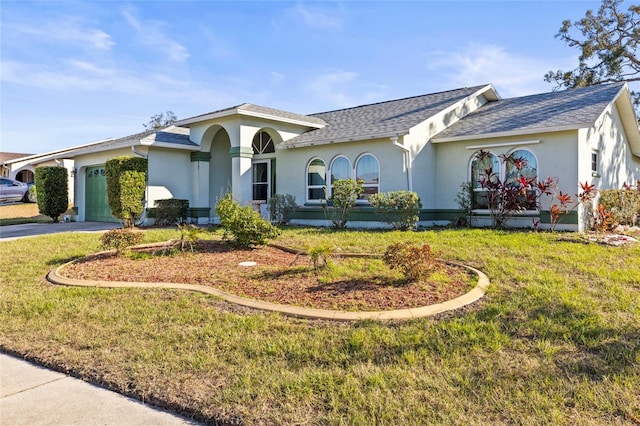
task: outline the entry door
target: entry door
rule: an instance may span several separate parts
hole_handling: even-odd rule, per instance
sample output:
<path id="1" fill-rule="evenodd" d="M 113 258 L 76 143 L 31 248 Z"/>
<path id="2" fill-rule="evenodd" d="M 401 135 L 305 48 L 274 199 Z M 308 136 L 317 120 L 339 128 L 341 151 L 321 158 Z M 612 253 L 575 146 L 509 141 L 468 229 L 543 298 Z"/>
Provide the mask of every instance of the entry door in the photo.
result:
<path id="1" fill-rule="evenodd" d="M 254 161 L 252 165 L 252 197 L 253 201 L 267 201 L 270 194 L 270 178 L 271 174 L 270 165 L 270 160 L 260 160 L 258 161 Z"/>
<path id="2" fill-rule="evenodd" d="M 118 219 L 113 216 L 111 210 L 108 205 L 107 196 L 106 174 L 104 166 L 87 168 L 86 175 L 85 206 L 86 211 L 85 216 L 85 221 L 118 222 Z"/>

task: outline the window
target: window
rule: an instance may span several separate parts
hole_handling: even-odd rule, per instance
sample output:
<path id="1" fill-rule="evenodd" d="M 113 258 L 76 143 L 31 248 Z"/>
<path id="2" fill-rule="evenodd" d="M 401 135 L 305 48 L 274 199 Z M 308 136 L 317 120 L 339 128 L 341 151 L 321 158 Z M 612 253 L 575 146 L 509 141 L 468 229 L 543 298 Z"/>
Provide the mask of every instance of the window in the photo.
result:
<path id="1" fill-rule="evenodd" d="M 505 164 L 505 184 L 515 183 L 521 178 L 525 178 L 529 180 L 533 179 L 532 185 L 536 185 L 538 172 L 537 167 L 537 161 L 533 153 L 527 150 L 516 150 L 510 154 L 509 158 Z M 537 210 L 535 189 L 530 189 L 521 197 L 526 197 L 526 200 L 521 200 L 527 210 Z"/>
<path id="2" fill-rule="evenodd" d="M 326 182 L 326 167 L 324 161 L 318 158 L 316 158 L 310 162 L 307 168 L 307 200 L 312 201 L 317 201 L 325 199 L 324 189 Z"/>
<path id="3" fill-rule="evenodd" d="M 266 154 L 275 152 L 274 144 L 272 138 L 268 133 L 264 131 L 260 131 L 254 136 L 252 144 L 253 151 L 254 155 Z"/>
<path id="4" fill-rule="evenodd" d="M 331 188 L 335 182 L 342 179 L 348 179 L 352 178 L 352 174 L 351 163 L 349 159 L 343 156 L 338 156 L 340 157 L 335 158 L 331 164 L 330 170 L 331 182 Z"/>
<path id="5" fill-rule="evenodd" d="M 252 165 L 252 199 L 255 201 L 267 201 L 270 194 L 269 187 L 270 189 L 270 160 L 264 161 L 254 161 Z"/>
<path id="6" fill-rule="evenodd" d="M 597 177 L 599 176 L 598 171 L 598 151 L 594 150 L 593 150 L 591 154 L 591 168 L 592 176 Z"/>
<path id="7" fill-rule="evenodd" d="M 358 160 L 356 164 L 356 180 L 361 182 L 363 187 L 363 192 L 358 199 L 364 200 L 368 200 L 369 196 L 379 192 L 379 164 L 377 159 L 371 154 L 363 154 Z"/>
<path id="8" fill-rule="evenodd" d="M 498 177 L 500 173 L 500 165 L 498 157 L 491 153 L 489 153 L 479 158 L 476 153 L 471 164 L 471 179 L 473 192 L 472 195 L 472 209 L 489 209 L 488 191 L 482 187 L 482 182 L 490 179 L 492 174 L 496 173 Z"/>

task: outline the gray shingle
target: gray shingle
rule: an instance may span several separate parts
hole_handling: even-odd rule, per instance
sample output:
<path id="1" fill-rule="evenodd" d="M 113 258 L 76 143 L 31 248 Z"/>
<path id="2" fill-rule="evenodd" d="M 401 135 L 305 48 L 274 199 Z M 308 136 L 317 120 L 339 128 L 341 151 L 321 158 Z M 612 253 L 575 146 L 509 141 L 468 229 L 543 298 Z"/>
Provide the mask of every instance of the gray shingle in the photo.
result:
<path id="1" fill-rule="evenodd" d="M 284 142 L 282 147 L 289 147 L 334 141 L 338 142 L 368 138 L 374 135 L 383 135 L 397 133 L 406 133 L 411 128 L 486 86 L 487 85 L 478 86 L 377 103 L 339 110 L 313 114 L 311 116 L 324 120 L 328 125 L 320 129 L 310 131 Z"/>
<path id="2" fill-rule="evenodd" d="M 602 85 L 499 100 L 488 103 L 457 122 L 437 135 L 433 140 L 460 138 L 498 133 L 513 132 L 531 133 L 535 131 L 542 131 L 553 128 L 565 128 L 588 123 L 592 124 L 602 113 L 609 103 L 613 101 L 621 89 L 624 83 Z"/>

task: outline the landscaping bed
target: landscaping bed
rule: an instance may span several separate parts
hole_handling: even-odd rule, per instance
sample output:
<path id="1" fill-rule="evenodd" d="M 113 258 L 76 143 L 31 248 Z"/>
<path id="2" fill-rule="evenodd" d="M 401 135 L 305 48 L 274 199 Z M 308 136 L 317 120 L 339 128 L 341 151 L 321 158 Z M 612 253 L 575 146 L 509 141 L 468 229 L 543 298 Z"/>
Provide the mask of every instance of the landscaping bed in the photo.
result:
<path id="1" fill-rule="evenodd" d="M 371 256 L 333 256 L 328 260 L 329 266 L 314 266 L 308 256 L 295 254 L 275 247 L 264 247 L 247 250 L 233 249 L 220 240 L 207 240 L 196 243 L 194 251 L 174 252 L 164 256 L 159 248 L 134 251 L 127 255 L 117 255 L 113 253 L 103 253 L 86 257 L 64 268 L 63 276 L 74 279 L 134 282 L 163 282 L 206 285 L 240 296 L 274 303 L 320 309 L 356 311 L 380 311 L 421 307 L 450 300 L 467 292 L 476 284 L 477 277 L 465 268 L 443 263 L 437 271 L 422 280 L 411 281 L 386 266 L 381 259 Z M 255 262 L 254 266 L 241 266 L 245 262 Z"/>

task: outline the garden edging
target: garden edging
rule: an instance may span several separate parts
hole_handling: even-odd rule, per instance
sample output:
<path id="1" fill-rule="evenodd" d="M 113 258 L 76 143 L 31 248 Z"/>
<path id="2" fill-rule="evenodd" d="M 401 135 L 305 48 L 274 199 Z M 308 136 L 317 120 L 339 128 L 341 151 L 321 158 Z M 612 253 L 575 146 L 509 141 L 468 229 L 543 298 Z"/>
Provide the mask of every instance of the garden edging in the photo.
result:
<path id="1" fill-rule="evenodd" d="M 178 289 L 199 292 L 216 296 L 226 301 L 247 307 L 266 311 L 279 312 L 285 315 L 302 318 L 344 321 L 372 319 L 379 320 L 403 320 L 430 316 L 460 308 L 475 302 L 483 297 L 486 292 L 490 282 L 486 274 L 481 271 L 467 265 L 451 262 L 446 263 L 468 269 L 479 277 L 476 286 L 468 292 L 458 297 L 441 303 L 415 308 L 384 311 L 339 311 L 310 308 L 279 304 L 237 296 L 217 289 L 213 287 L 194 284 L 184 284 L 164 282 L 134 282 L 112 281 L 82 280 L 67 278 L 62 273 L 62 269 L 76 261 L 71 261 L 51 270 L 46 277 L 49 282 L 57 285 L 104 288 L 153 288 Z"/>

